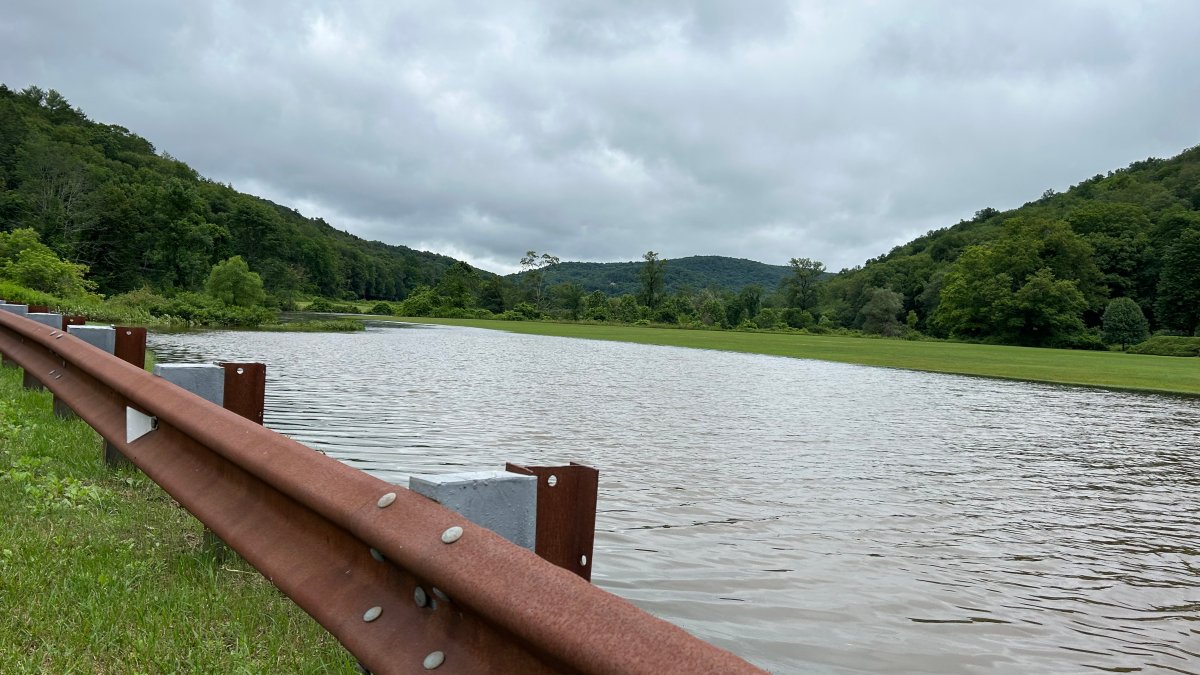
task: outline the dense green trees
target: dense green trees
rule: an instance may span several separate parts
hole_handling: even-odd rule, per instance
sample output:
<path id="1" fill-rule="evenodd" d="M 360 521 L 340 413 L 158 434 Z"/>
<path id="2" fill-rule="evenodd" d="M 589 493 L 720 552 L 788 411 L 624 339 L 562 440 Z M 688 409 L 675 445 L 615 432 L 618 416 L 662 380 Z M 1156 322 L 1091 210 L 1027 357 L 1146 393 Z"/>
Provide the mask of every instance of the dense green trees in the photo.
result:
<path id="1" fill-rule="evenodd" d="M 0 232 L 0 279 L 4 279 L 33 290 L 65 298 L 79 298 L 88 294 L 95 289 L 95 284 L 84 278 L 88 267 L 61 260 L 51 249 L 42 243 L 34 229 L 25 228 L 7 232 Z"/>
<path id="2" fill-rule="evenodd" d="M 775 289 L 781 280 L 791 273 L 789 267 L 721 256 L 691 256 L 682 258 L 672 258 L 662 271 L 662 292 L 664 298 L 677 292 L 693 292 L 699 289 L 716 288 L 736 292 L 745 286 L 755 283 L 766 289 Z M 599 290 L 610 296 L 629 294 L 637 295 L 643 291 L 641 276 L 646 264 L 644 258 L 640 261 L 616 263 L 576 262 L 564 261 L 544 271 L 545 282 L 551 286 L 568 281 L 580 284 L 587 293 Z M 523 277 L 524 273 L 519 273 L 514 277 Z"/>
<path id="3" fill-rule="evenodd" d="M 1200 325 L 1200 228 L 1183 231 L 1177 242 L 1169 247 L 1163 259 L 1156 305 L 1156 313 L 1163 326 L 1188 334 L 1196 334 Z"/>
<path id="4" fill-rule="evenodd" d="M 401 299 L 417 286 L 437 284 L 455 260 L 402 247 L 365 241 L 283 207 L 205 179 L 123 127 L 92 122 L 57 92 L 31 87 L 17 93 L 0 84 L 0 232 L 32 228 L 56 256 L 72 264 L 86 265 L 100 293 L 117 294 L 148 286 L 169 295 L 202 289 L 214 264 L 238 254 L 261 277 L 266 291 L 287 301 L 299 294 L 319 294 L 327 297 Z M 31 258 L 24 268 L 39 267 Z"/>
<path id="5" fill-rule="evenodd" d="M 1008 225 L 1004 236 L 987 245 L 969 247 L 946 272 L 933 324 L 955 337 L 986 338 L 1008 343 L 1040 346 L 1068 344 L 1083 330 L 1082 313 L 1089 305 L 1089 298 L 1079 287 L 1086 288 L 1095 302 L 1102 296 L 1098 286 L 1099 273 L 1092 259 L 1090 246 L 1061 221 L 1015 220 Z"/>
<path id="6" fill-rule="evenodd" d="M 1139 305 L 1152 329 L 1193 334 L 1200 323 L 1200 255 L 1194 243 L 1200 228 L 1200 148 L 1192 148 L 1173 159 L 1136 162 L 1125 169 L 1090 178 L 1062 193 L 1045 193 L 1042 198 L 1010 211 L 983 209 L 968 221 L 923 235 L 857 268 L 845 270 L 822 284 L 815 315 L 849 327 L 862 327 L 862 311 L 871 288 L 888 288 L 902 295 L 904 310 L 915 314 L 914 327 L 937 336 L 977 339 L 1004 343 L 1096 347 L 1099 343 L 1102 315 L 1109 298 L 1127 297 Z"/>
<path id="7" fill-rule="evenodd" d="M 1028 345 L 1101 346 L 1101 334 L 1121 345 L 1140 334 L 1133 302 L 1152 331 L 1192 335 L 1200 328 L 1200 147 L 1168 160 L 1150 159 L 1084 181 L 1064 192 L 1051 191 L 1013 211 L 982 208 L 970 219 L 919 237 L 859 266 L 830 275 L 820 261 L 797 256 L 785 267 L 714 256 L 664 260 L 651 250 L 637 263 L 563 263 L 547 253 L 527 252 L 519 275 L 501 279 L 445 257 L 362 240 L 291 210 L 205 179 L 125 128 L 92 122 L 57 92 L 31 87 L 17 93 L 0 84 L 0 278 L 61 296 L 85 297 L 92 291 L 138 299 L 179 315 L 214 317 L 263 302 L 286 307 L 297 297 L 317 295 L 339 301 L 359 298 L 404 301 L 391 306 L 398 313 L 523 318 L 540 317 L 724 327 L 793 328 L 819 332 L 843 329 L 888 335 L 930 335 Z M 257 277 L 266 298 L 237 284 Z"/>

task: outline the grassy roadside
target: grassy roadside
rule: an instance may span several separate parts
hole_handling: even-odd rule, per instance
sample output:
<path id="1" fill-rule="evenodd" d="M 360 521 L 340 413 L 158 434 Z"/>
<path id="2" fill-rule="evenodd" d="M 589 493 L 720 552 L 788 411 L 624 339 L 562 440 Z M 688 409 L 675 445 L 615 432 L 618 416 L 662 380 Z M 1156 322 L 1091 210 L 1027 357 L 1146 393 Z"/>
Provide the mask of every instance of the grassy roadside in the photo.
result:
<path id="1" fill-rule="evenodd" d="M 102 467 L 99 437 L 82 420 L 60 421 L 52 415 L 50 394 L 23 391 L 20 369 L 0 369 L 0 671 L 7 673 L 126 672 L 356 672 L 354 661 L 336 640 L 236 555 L 219 562 L 202 546 L 202 527 L 155 484 L 134 469 L 111 471 Z"/>
<path id="2" fill-rule="evenodd" d="M 484 328 L 520 333 L 753 353 L 945 373 L 1178 394 L 1200 395 L 1200 359 L 1099 352 L 942 342 L 923 342 L 836 336 L 671 329 L 649 327 L 463 319 L 407 318 L 403 321 Z"/>

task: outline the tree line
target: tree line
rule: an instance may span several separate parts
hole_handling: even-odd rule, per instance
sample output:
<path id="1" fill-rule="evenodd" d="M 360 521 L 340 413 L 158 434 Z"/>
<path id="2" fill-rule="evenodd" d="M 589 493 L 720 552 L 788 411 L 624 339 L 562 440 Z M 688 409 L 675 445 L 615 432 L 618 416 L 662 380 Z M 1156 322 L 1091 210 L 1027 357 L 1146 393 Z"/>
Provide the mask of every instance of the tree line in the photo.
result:
<path id="1" fill-rule="evenodd" d="M 1162 334 L 1193 335 L 1200 326 L 1200 148 L 1192 148 L 1169 160 L 1150 158 L 1106 175 L 1096 175 L 1060 194 L 1048 189 L 1040 198 L 1005 213 L 988 207 L 977 212 L 971 220 L 931 232 L 855 268 L 841 271 L 823 290 L 823 309 L 839 324 L 862 328 L 861 310 L 881 288 L 899 295 L 901 312 L 912 312 L 918 329 L 933 336 L 1021 345 L 1100 348 L 1106 341 L 1104 317 L 1126 316 L 1134 324 Z"/>
<path id="2" fill-rule="evenodd" d="M 97 293 L 143 301 L 171 311 L 232 311 L 244 305 L 213 294 L 210 281 L 216 267 L 243 280 L 257 277 L 263 293 L 250 292 L 256 303 L 288 308 L 297 297 L 391 301 L 379 308 L 413 316 L 500 316 L 513 319 L 548 318 L 728 328 L 852 331 L 889 336 L 951 338 L 1020 345 L 1096 348 L 1137 343 L 1150 333 L 1193 336 L 1200 327 L 1200 147 L 1169 160 L 1150 159 L 1083 181 L 1061 194 L 1048 189 L 1040 198 L 1008 212 L 987 208 L 952 226 L 930 232 L 860 266 L 830 274 L 820 261 L 796 256 L 785 269 L 716 257 L 668 261 L 652 250 L 617 285 L 604 265 L 564 264 L 550 253 L 527 252 L 517 276 L 499 277 L 446 257 L 363 240 L 287 208 L 206 179 L 125 128 L 93 122 L 57 92 L 33 87 L 14 92 L 0 83 L 0 233 L 8 233 L 9 252 L 0 249 L 0 279 L 65 295 Z"/>
<path id="3" fill-rule="evenodd" d="M 95 123 L 57 91 L 31 87 L 16 92 L 0 83 L 0 231 L 31 229 L 61 259 L 88 267 L 97 292 L 113 295 L 145 288 L 167 295 L 202 290 L 214 264 L 239 255 L 262 279 L 269 298 L 283 301 L 312 294 L 335 298 L 403 299 L 418 285 L 435 283 L 455 260 L 447 257 L 364 240 L 294 211 L 205 178 L 122 126 Z"/>

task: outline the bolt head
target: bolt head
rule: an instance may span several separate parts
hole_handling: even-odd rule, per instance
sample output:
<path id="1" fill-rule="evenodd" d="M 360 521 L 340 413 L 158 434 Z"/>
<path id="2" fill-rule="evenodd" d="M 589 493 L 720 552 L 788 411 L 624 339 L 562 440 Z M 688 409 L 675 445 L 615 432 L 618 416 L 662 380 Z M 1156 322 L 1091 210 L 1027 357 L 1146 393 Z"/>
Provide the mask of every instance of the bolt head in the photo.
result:
<path id="1" fill-rule="evenodd" d="M 366 611 L 363 616 L 363 621 L 368 623 L 378 619 L 382 612 L 382 608 L 379 606 L 374 606 Z"/>
<path id="2" fill-rule="evenodd" d="M 441 651 L 435 651 L 424 657 L 423 666 L 426 670 L 432 670 L 437 668 L 443 664 L 445 660 L 445 654 Z"/>
<path id="3" fill-rule="evenodd" d="M 459 540 L 463 534 L 463 529 L 458 526 L 453 526 L 444 531 L 441 537 L 444 544 L 451 544 Z"/>
<path id="4" fill-rule="evenodd" d="M 390 492 L 383 495 L 378 499 L 377 504 L 378 508 L 384 508 L 391 505 L 395 501 L 397 496 L 395 492 Z"/>

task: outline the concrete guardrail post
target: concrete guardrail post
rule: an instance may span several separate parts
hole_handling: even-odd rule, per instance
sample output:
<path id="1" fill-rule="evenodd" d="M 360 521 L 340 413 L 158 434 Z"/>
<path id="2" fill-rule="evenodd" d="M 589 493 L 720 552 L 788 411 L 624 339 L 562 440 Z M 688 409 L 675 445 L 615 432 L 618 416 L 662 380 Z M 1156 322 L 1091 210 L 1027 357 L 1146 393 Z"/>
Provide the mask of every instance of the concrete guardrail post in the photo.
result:
<path id="1" fill-rule="evenodd" d="M 484 471 L 409 477 L 409 488 L 459 513 L 472 522 L 493 531 L 513 543 L 531 550 L 535 549 L 537 524 L 537 480 L 535 476 L 499 471 Z"/>
<path id="2" fill-rule="evenodd" d="M 144 368 L 145 361 L 146 329 L 142 327 L 67 325 L 68 333 L 139 368 Z M 104 444 L 104 460 L 107 465 L 114 467 L 128 465 L 129 461 L 118 449 L 106 440 Z M 74 416 L 74 412 L 56 398 L 54 404 L 55 415 L 65 418 Z M 68 319 L 77 321 L 78 317 L 63 318 L 64 324 Z"/>
<path id="3" fill-rule="evenodd" d="M 69 334 L 80 339 L 105 352 L 111 354 L 115 352 L 115 330 L 110 326 L 67 325 L 66 329 Z M 64 403 L 55 396 L 53 403 L 54 412 L 59 418 L 67 419 L 75 416 L 74 412 Z M 111 463 L 119 463 L 116 456 L 121 454 L 105 440 L 105 457 L 108 462 L 111 453 L 116 453 Z"/>
<path id="4" fill-rule="evenodd" d="M 0 301 L 0 311 L 5 311 L 16 314 L 20 316 L 27 316 L 28 312 L 28 305 L 12 304 Z M 12 368 L 17 368 L 15 362 L 11 361 L 7 356 L 3 356 L 1 360 L 3 367 Z"/>

